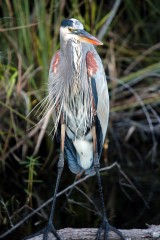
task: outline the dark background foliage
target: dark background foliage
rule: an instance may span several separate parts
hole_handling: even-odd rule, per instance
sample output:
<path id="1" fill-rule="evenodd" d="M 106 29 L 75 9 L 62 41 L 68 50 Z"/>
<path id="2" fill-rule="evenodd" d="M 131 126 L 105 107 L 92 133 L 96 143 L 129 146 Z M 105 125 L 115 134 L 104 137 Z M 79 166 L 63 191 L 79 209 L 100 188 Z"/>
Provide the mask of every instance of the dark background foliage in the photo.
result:
<path id="1" fill-rule="evenodd" d="M 110 16 L 115 1 L 71 0 L 73 1 L 42 0 L 26 1 L 6 0 L 0 2 L 0 195 L 0 234 L 11 228 L 11 223 L 15 224 L 51 197 L 54 188 L 56 177 L 56 164 L 60 148 L 52 138 L 52 130 L 53 126 L 52 119 L 46 124 L 46 128 L 42 131 L 41 124 L 35 125 L 40 121 L 42 108 L 36 109 L 27 117 L 28 113 L 47 95 L 47 83 L 49 64 L 52 56 L 59 47 L 59 28 L 61 20 L 65 18 L 75 17 L 83 23 L 86 30 L 98 37 L 104 24 Z M 109 221 L 118 228 L 145 228 L 147 224 L 158 224 L 160 220 L 159 208 L 160 196 L 160 184 L 159 180 L 160 172 L 159 152 L 160 120 L 159 116 L 160 108 L 160 55 L 159 51 L 160 47 L 159 37 L 160 27 L 160 2 L 155 0 L 145 0 L 139 1 L 126 0 L 122 2 L 102 40 L 105 45 L 97 48 L 103 62 L 108 82 L 110 97 L 110 118 L 108 131 L 101 160 L 102 168 L 118 161 L 119 167 L 101 173 L 106 207 L 108 214 Z M 98 227 L 99 221 L 97 210 L 99 203 L 97 186 L 95 176 L 73 188 L 70 195 L 64 194 L 57 201 L 54 221 L 57 229 L 67 227 Z M 50 205 L 47 206 L 18 228 L 13 234 L 5 239 L 20 239 L 24 236 L 44 226 L 50 210 Z M 66 163 L 59 190 L 61 190 L 73 183 L 75 176 L 69 172 Z"/>

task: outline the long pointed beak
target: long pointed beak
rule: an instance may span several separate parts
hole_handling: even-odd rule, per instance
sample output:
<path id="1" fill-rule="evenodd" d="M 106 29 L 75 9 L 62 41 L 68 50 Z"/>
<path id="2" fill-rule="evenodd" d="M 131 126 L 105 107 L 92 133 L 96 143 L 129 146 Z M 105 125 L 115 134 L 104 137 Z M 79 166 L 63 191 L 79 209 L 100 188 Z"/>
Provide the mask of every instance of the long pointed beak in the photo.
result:
<path id="1" fill-rule="evenodd" d="M 73 31 L 72 29 L 72 34 L 75 34 L 79 36 L 79 40 L 83 42 L 85 42 L 96 45 L 103 45 L 103 43 L 93 36 L 84 30 L 78 29 L 74 29 Z"/>

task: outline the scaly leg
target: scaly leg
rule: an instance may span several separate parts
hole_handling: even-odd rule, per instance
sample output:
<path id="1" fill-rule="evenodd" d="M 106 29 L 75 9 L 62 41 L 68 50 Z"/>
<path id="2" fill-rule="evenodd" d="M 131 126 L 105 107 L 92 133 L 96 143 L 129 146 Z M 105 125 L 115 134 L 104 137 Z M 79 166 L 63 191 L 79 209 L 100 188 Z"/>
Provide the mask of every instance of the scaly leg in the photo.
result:
<path id="1" fill-rule="evenodd" d="M 96 240 L 100 240 L 101 239 L 101 235 L 104 230 L 104 239 L 107 240 L 108 240 L 108 235 L 109 231 L 111 231 L 115 232 L 119 236 L 121 240 L 125 240 L 121 232 L 114 227 L 110 225 L 106 216 L 106 212 L 104 202 L 103 192 L 102 187 L 101 181 L 100 174 L 99 170 L 100 168 L 99 160 L 97 150 L 97 142 L 96 129 L 95 122 L 93 122 L 92 130 L 93 140 L 94 159 L 94 168 L 96 173 L 99 190 L 101 203 L 102 217 L 102 222 L 99 228 L 97 233 Z"/>
<path id="2" fill-rule="evenodd" d="M 57 232 L 54 227 L 53 222 L 53 218 L 55 207 L 56 200 L 56 196 L 58 191 L 60 180 L 64 165 L 64 150 L 65 132 L 65 124 L 63 123 L 61 123 L 61 152 L 59 158 L 58 164 L 57 166 L 58 170 L 56 184 L 53 197 L 51 210 L 48 223 L 47 226 L 38 232 L 26 238 L 24 239 L 26 239 L 43 234 L 43 240 L 47 240 L 49 232 L 52 232 L 53 234 L 57 239 L 58 240 L 60 240 L 60 238 Z"/>

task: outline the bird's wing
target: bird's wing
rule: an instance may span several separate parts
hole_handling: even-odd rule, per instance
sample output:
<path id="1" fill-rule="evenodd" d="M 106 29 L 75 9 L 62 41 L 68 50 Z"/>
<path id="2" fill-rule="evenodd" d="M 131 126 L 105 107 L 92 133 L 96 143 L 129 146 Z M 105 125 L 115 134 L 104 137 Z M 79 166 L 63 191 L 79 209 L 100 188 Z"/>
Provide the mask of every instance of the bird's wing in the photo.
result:
<path id="1" fill-rule="evenodd" d="M 86 57 L 86 63 L 88 75 L 91 81 L 92 91 L 92 93 L 96 110 L 96 123 L 97 141 L 98 153 L 99 157 L 100 157 L 106 133 L 108 124 L 109 110 L 109 99 L 107 83 L 105 74 L 103 66 L 100 58 L 98 54 L 94 48 L 91 49 L 91 50 L 87 52 Z"/>
<path id="2" fill-rule="evenodd" d="M 67 135 L 66 133 L 65 140 L 65 151 L 67 158 L 67 160 L 70 171 L 74 173 L 75 174 L 77 174 L 81 172 L 82 168 L 78 165 L 77 160 L 77 155 L 76 150 L 73 144 L 73 142 Z"/>

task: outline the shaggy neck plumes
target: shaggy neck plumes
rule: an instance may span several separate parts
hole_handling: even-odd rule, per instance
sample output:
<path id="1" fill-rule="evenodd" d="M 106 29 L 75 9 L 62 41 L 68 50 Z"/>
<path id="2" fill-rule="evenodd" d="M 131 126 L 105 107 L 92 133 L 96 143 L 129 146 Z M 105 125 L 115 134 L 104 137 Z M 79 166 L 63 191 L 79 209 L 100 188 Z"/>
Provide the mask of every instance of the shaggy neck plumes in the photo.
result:
<path id="1" fill-rule="evenodd" d="M 61 48 L 60 53 L 60 60 L 57 72 L 54 76 L 54 81 L 50 82 L 49 100 L 54 104 L 53 109 L 56 105 L 57 116 L 55 124 L 55 131 L 57 127 L 62 112 L 66 122 L 72 122 L 72 128 L 76 133 L 79 131 L 81 132 L 80 135 L 84 135 L 90 125 L 91 127 L 92 117 L 92 112 L 91 89 L 91 82 L 87 75 L 86 60 L 86 52 L 82 49 L 83 43 L 82 43 L 76 39 L 70 39 L 66 42 L 66 46 L 62 44 L 63 48 Z"/>

